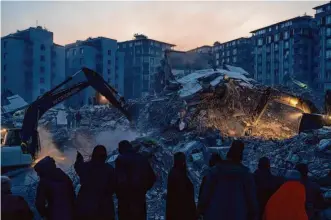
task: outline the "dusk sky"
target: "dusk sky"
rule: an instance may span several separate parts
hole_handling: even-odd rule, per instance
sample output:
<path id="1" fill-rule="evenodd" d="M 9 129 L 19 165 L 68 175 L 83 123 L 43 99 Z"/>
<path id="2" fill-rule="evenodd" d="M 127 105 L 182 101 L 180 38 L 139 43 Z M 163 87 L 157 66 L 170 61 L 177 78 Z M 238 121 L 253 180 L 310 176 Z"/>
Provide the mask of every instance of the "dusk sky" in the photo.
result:
<path id="1" fill-rule="evenodd" d="M 223 42 L 240 37 L 250 36 L 250 31 L 306 13 L 310 16 L 314 14 L 313 7 L 327 2 L 312 1 L 298 2 L 274 1 L 270 2 L 262 1 L 252 2 L 248 1 L 240 2 L 182 2 L 140 1 L 130 2 L 116 1 L 110 2 L 74 1 L 48 2 L 44 1 L 34 2 L 5 2 L 1 1 L 1 36 L 36 25 L 37 19 L 39 25 L 43 26 L 54 33 L 54 42 L 62 45 L 92 37 L 102 36 L 123 41 L 132 39 L 134 33 L 142 33 L 153 39 L 172 43 L 177 45 L 176 49 L 185 50 L 204 45 L 211 45 L 216 41 Z"/>

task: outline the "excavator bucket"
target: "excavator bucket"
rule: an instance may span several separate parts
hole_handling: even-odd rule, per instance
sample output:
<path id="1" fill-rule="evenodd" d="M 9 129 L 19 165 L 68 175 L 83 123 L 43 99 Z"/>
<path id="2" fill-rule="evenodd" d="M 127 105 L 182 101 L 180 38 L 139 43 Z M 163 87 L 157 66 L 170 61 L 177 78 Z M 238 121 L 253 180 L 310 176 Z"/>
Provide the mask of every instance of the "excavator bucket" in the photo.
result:
<path id="1" fill-rule="evenodd" d="M 299 133 L 322 128 L 324 126 L 330 126 L 331 124 L 331 117 L 326 115 L 318 114 L 311 114 L 303 113 L 300 123 L 299 128 Z"/>
<path id="2" fill-rule="evenodd" d="M 124 107 L 124 100 L 116 90 L 110 86 L 108 84 L 99 74 L 90 69 L 84 67 L 82 70 L 84 73 L 88 81 L 91 86 L 108 100 L 113 106 L 117 108 L 131 121 L 131 117 L 129 113 Z"/>

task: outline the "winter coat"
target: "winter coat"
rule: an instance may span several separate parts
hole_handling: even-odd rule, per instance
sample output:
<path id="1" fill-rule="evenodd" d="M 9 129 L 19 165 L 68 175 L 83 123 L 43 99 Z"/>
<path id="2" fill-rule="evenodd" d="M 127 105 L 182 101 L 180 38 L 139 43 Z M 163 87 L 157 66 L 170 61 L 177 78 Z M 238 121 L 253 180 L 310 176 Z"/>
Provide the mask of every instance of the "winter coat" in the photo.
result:
<path id="1" fill-rule="evenodd" d="M 168 179 L 167 191 L 166 206 L 166 220 L 192 220 L 196 219 L 196 207 L 194 197 L 194 188 L 192 183 L 188 177 L 185 169 L 176 168 L 172 168 L 169 174 Z"/>
<path id="2" fill-rule="evenodd" d="M 258 219 L 258 206 L 256 196 L 255 182 L 253 176 L 245 166 L 228 161 L 224 161 L 224 162 L 213 167 L 206 177 L 199 201 L 200 213 L 204 218 L 206 220 L 217 220 L 221 219 L 232 220 L 254 220 Z"/>
<path id="3" fill-rule="evenodd" d="M 305 201 L 306 199 L 304 186 L 298 181 L 288 181 L 281 186 L 269 200 L 266 205 L 263 219 L 266 220 L 309 220 L 305 210 Z"/>
<path id="4" fill-rule="evenodd" d="M 115 175 L 114 170 L 112 166 L 106 163 L 97 161 L 93 161 L 85 162 L 77 160 L 74 166 L 75 170 L 79 177 L 81 186 L 77 196 L 76 207 L 76 215 L 77 219 L 95 219 L 97 220 L 106 219 L 110 220 L 115 218 L 114 205 L 113 200 L 113 196 L 115 189 Z"/>
<path id="5" fill-rule="evenodd" d="M 258 202 L 259 204 L 260 218 L 262 218 L 264 211 L 265 206 L 270 198 L 279 188 L 283 183 L 284 182 L 282 178 L 281 177 L 277 177 L 272 175 L 269 169 L 264 170 L 260 169 L 257 169 L 254 174 L 256 186 L 257 196 Z"/>
<path id="6" fill-rule="evenodd" d="M 119 220 L 141 220 L 146 219 L 146 200 L 145 195 L 148 190 L 152 187 L 156 179 L 154 172 L 146 158 L 139 154 L 134 152 L 127 152 L 123 154 L 118 156 L 115 162 L 116 186 L 116 193 L 118 200 L 118 212 Z"/>
<path id="7" fill-rule="evenodd" d="M 24 198 L 20 196 L 13 195 L 10 193 L 1 193 L 1 219 L 4 220 L 32 220 L 33 218 L 33 214 Z"/>
<path id="8" fill-rule="evenodd" d="M 51 169 L 47 169 L 47 165 L 45 164 L 40 167 L 43 169 L 43 174 L 40 179 L 37 189 L 35 205 L 41 216 L 46 218 L 50 220 L 59 220 L 57 219 L 65 220 L 69 220 L 73 219 L 74 211 L 74 203 L 75 197 L 73 184 L 71 180 L 61 169 L 57 168 Z"/>

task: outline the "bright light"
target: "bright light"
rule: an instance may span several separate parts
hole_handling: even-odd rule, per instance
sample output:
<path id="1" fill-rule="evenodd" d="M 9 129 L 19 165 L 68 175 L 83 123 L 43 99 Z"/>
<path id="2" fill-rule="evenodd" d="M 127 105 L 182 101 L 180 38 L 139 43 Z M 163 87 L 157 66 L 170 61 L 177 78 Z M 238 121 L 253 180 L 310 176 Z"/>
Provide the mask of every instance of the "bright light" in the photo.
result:
<path id="1" fill-rule="evenodd" d="M 294 98 L 292 98 L 290 99 L 290 103 L 292 106 L 296 106 L 298 103 L 298 99 Z"/>
<path id="2" fill-rule="evenodd" d="M 100 98 L 101 101 L 107 101 L 106 97 L 101 95 Z"/>
<path id="3" fill-rule="evenodd" d="M 7 132 L 7 129 L 1 129 L 1 133 L 3 133 Z"/>
<path id="4" fill-rule="evenodd" d="M 289 114 L 288 118 L 289 116 L 289 119 L 295 120 L 300 119 L 298 118 L 302 116 L 302 113 L 298 112 L 299 113 L 293 113 Z"/>

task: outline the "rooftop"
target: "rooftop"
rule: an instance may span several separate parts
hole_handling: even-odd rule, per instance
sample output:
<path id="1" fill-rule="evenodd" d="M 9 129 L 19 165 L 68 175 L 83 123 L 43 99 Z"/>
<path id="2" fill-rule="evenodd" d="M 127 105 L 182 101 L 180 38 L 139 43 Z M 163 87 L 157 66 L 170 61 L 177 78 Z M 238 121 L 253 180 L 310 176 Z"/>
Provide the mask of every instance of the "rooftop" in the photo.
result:
<path id="1" fill-rule="evenodd" d="M 171 44 L 169 43 L 156 40 L 148 38 L 146 35 L 140 34 L 135 34 L 134 37 L 134 39 L 120 42 L 118 43 L 121 44 L 131 42 L 143 40 L 151 41 L 159 43 L 168 45 L 172 47 L 176 46 L 175 44 Z"/>
<path id="2" fill-rule="evenodd" d="M 100 40 L 108 40 L 117 41 L 117 40 L 109 38 L 103 37 L 98 37 L 94 38 L 90 37 L 85 40 L 77 40 L 76 42 L 68 44 L 65 45 L 66 48 L 70 48 L 79 46 L 89 44 L 87 43 L 92 43 L 97 41 Z"/>
<path id="3" fill-rule="evenodd" d="M 327 2 L 329 3 L 325 3 L 325 4 L 314 7 L 313 9 L 315 9 L 315 10 L 323 7 L 331 4 L 331 2 Z"/>
<path id="4" fill-rule="evenodd" d="M 6 38 L 13 38 L 20 39 L 23 37 L 19 35 L 25 32 L 28 32 L 32 30 L 36 30 L 49 32 L 51 33 L 53 32 L 51 32 L 47 29 L 40 26 L 36 26 L 38 27 L 30 27 L 26 29 L 22 30 L 18 30 L 14 33 L 11 33 L 7 35 L 2 37 L 3 39 Z"/>
<path id="5" fill-rule="evenodd" d="M 305 20 L 312 19 L 312 16 L 306 15 L 302 16 L 299 16 L 286 20 L 270 25 L 266 26 L 262 28 L 260 28 L 250 32 L 250 33 L 254 33 L 267 28 L 282 24 L 290 21 L 294 21 Z"/>

